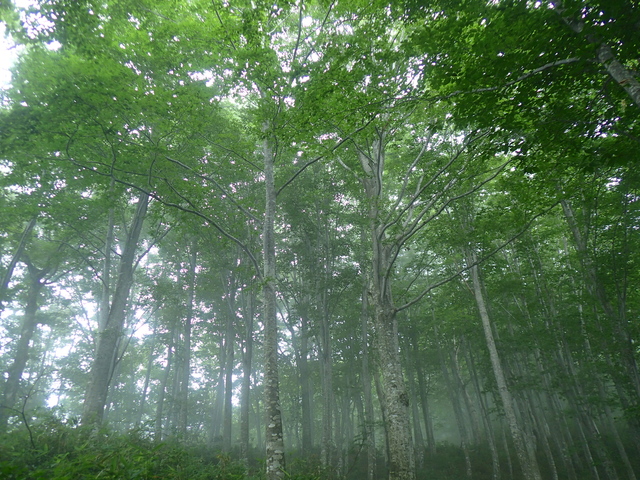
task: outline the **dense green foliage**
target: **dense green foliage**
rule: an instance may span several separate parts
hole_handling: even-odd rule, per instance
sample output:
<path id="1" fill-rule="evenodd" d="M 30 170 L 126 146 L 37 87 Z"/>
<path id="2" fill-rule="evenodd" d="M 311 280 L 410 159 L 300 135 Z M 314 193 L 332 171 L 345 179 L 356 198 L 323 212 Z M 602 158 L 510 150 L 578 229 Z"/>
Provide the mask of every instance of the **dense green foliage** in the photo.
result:
<path id="1" fill-rule="evenodd" d="M 281 2 L 197 0 L 40 0 L 29 5 L 2 3 L 0 17 L 21 53 L 0 106 L 0 434 L 0 475 L 9 478 L 323 479 L 394 480 L 473 478 L 634 480 L 640 473 L 640 288 L 640 124 L 639 43 L 640 7 L 635 0 L 570 0 Z"/>

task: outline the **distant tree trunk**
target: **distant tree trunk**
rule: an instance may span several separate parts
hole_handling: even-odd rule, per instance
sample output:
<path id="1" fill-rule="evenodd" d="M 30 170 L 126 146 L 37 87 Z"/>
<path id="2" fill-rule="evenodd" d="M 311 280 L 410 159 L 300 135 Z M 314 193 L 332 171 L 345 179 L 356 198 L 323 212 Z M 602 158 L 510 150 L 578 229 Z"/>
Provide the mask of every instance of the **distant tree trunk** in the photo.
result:
<path id="1" fill-rule="evenodd" d="M 261 409 L 261 403 L 260 398 L 255 398 L 254 407 L 254 418 L 256 437 L 256 446 L 257 450 L 261 451 L 265 448 L 264 444 L 265 440 L 264 436 L 265 430 L 262 426 L 263 416 L 264 415 Z M 252 384 L 256 385 L 258 380 L 255 376 Z"/>
<path id="2" fill-rule="evenodd" d="M 302 452 L 309 454 L 313 447 L 313 430 L 310 381 L 310 372 L 308 360 L 309 342 L 308 320 L 305 316 L 301 318 L 300 343 L 300 350 L 299 354 L 300 358 L 299 367 L 302 417 Z"/>
<path id="3" fill-rule="evenodd" d="M 125 244 L 119 267 L 115 291 L 107 323 L 103 331 L 99 333 L 98 349 L 92 365 L 89 382 L 86 392 L 82 418 L 82 422 L 86 424 L 101 424 L 109 386 L 111 381 L 112 365 L 125 321 L 127 304 L 132 283 L 135 264 L 135 254 L 147 209 L 149 201 L 149 194 L 143 193 L 139 198 L 136 210 Z"/>
<path id="4" fill-rule="evenodd" d="M 415 439 L 414 444 L 416 459 L 416 463 L 421 467 L 424 462 L 424 438 L 419 414 L 417 394 L 417 390 L 415 384 L 415 369 L 413 360 L 410 355 L 410 349 L 406 348 L 406 360 L 407 382 L 409 390 L 413 429 Z"/>
<path id="5" fill-rule="evenodd" d="M 145 411 L 152 369 L 153 369 L 153 363 L 156 357 L 155 353 L 155 349 L 157 341 L 157 324 L 154 328 L 152 335 L 152 342 L 149 351 L 145 374 L 145 379 L 141 396 L 139 405 L 138 406 L 135 424 L 135 428 L 140 428 Z"/>
<path id="6" fill-rule="evenodd" d="M 489 410 L 484 399 L 474 362 L 472 352 L 468 341 L 464 341 L 465 358 L 471 375 L 472 381 L 481 410 L 481 416 L 483 420 L 486 432 L 487 441 L 490 449 L 492 460 L 492 479 L 499 480 L 501 476 L 499 454 L 496 443 L 494 430 Z"/>
<path id="7" fill-rule="evenodd" d="M 275 281 L 276 277 L 275 234 L 276 199 L 275 180 L 275 156 L 269 139 L 265 138 L 263 142 L 263 151 L 266 203 L 263 228 L 263 250 L 264 262 L 263 285 L 263 319 L 265 327 L 264 346 L 264 388 L 266 416 L 266 462 L 267 480 L 279 480 L 286 477 L 283 433 L 279 389 L 278 356 L 278 335 Z M 266 124 L 265 130 L 269 129 Z"/>
<path id="8" fill-rule="evenodd" d="M 250 445 L 250 404 L 253 351 L 254 319 L 254 292 L 248 293 L 244 292 L 242 297 L 244 300 L 243 310 L 244 314 L 245 328 L 244 350 L 242 356 L 242 366 L 243 372 L 241 392 L 240 421 L 240 440 L 241 458 L 248 464 Z"/>
<path id="9" fill-rule="evenodd" d="M 236 312 L 235 303 L 235 282 L 233 273 L 231 273 L 231 285 L 227 300 L 229 310 L 225 330 L 225 379 L 224 403 L 223 416 L 223 450 L 230 453 L 232 442 L 232 422 L 233 406 L 232 402 L 233 392 L 234 349 L 235 339 L 235 316 Z"/>
<path id="10" fill-rule="evenodd" d="M 470 445 L 476 445 L 480 442 L 481 436 L 481 431 L 478 419 L 479 417 L 477 410 L 467 391 L 465 383 L 461 376 L 461 368 L 459 364 L 458 355 L 460 347 L 459 345 L 463 340 L 458 341 L 454 338 L 454 348 L 449 349 L 448 353 L 452 379 L 455 385 L 455 388 L 465 407 L 471 429 L 470 440 Z"/>
<path id="11" fill-rule="evenodd" d="M 213 401 L 212 412 L 211 439 L 212 443 L 216 445 L 217 448 L 222 448 L 222 435 L 221 435 L 223 420 L 224 398 L 224 391 L 226 358 L 225 337 L 221 335 L 219 346 L 219 370 L 217 383 L 214 392 L 215 397 Z"/>
<path id="12" fill-rule="evenodd" d="M 179 313 L 175 323 L 175 331 L 174 335 L 175 341 L 175 346 L 173 360 L 173 374 L 171 377 L 171 387 L 169 391 L 170 406 L 167 417 L 166 422 L 167 429 L 171 436 L 178 435 L 178 421 L 180 410 L 179 399 L 180 401 L 180 385 L 184 353 L 184 345 L 182 336 L 183 326 L 181 315 Z"/>
<path id="13" fill-rule="evenodd" d="M 427 448 L 430 455 L 436 455 L 436 447 L 433 424 L 428 402 L 428 396 L 427 387 L 425 381 L 425 374 L 422 366 L 422 362 L 418 360 L 419 347 L 417 338 L 413 335 L 411 342 L 414 353 L 416 373 L 418 384 L 418 391 L 420 398 L 420 404 L 425 424 L 426 437 L 427 441 Z"/>
<path id="14" fill-rule="evenodd" d="M 481 319 L 495 379 L 498 387 L 498 391 L 509 427 L 519 461 L 526 480 L 542 480 L 536 457 L 533 441 L 523 430 L 517 420 L 513 399 L 507 385 L 502 365 L 495 342 L 491 323 L 484 298 L 483 287 L 480 280 L 479 269 L 477 262 L 477 254 L 473 248 L 467 248 L 466 254 L 467 258 L 467 263 L 470 267 L 473 292 Z"/>
<path id="15" fill-rule="evenodd" d="M 31 262 L 27 260 L 28 274 L 28 288 L 26 302 L 24 308 L 24 314 L 21 322 L 20 335 L 18 339 L 12 364 L 7 371 L 8 375 L 2 393 L 2 402 L 0 406 L 0 432 L 6 431 L 8 419 L 12 415 L 19 391 L 20 382 L 28 360 L 30 343 L 37 327 L 37 320 L 36 315 L 39 308 L 39 300 L 40 294 L 45 285 L 43 279 L 51 270 L 51 266 L 40 269 L 36 268 Z"/>
<path id="16" fill-rule="evenodd" d="M 321 311 L 321 323 L 320 327 L 321 335 L 320 348 L 321 360 L 322 398 L 323 398 L 322 421 L 321 462 L 324 467 L 332 467 L 332 454 L 334 449 L 333 436 L 333 380 L 332 349 L 328 315 L 326 301 L 326 291 L 319 296 L 318 307 Z"/>
<path id="17" fill-rule="evenodd" d="M 181 368 L 180 393 L 180 397 L 178 403 L 180 408 L 177 429 L 178 433 L 184 437 L 187 433 L 188 421 L 188 411 L 189 389 L 191 377 L 191 335 L 195 296 L 196 280 L 197 250 L 195 246 L 195 242 L 192 242 L 189 258 L 188 287 L 188 296 L 186 304 L 187 305 L 184 323 L 183 340 L 183 355 Z"/>
<path id="18" fill-rule="evenodd" d="M 457 384 L 453 381 L 449 372 L 449 368 L 446 359 L 439 342 L 437 342 L 437 351 L 445 384 L 446 384 L 459 432 L 461 445 L 465 459 L 466 476 L 472 479 L 473 473 L 471 461 L 469 444 L 470 440 L 465 418 L 460 399 L 460 395 L 458 391 Z M 436 338 L 439 337 L 437 327 L 433 327 Z"/>
<path id="19" fill-rule="evenodd" d="M 630 392 L 628 397 L 632 402 L 632 409 L 635 411 L 640 409 L 640 376 L 636 359 L 636 348 L 628 327 L 629 322 L 626 318 L 626 307 L 622 297 L 621 304 L 614 308 L 607 293 L 602 277 L 589 253 L 586 236 L 581 229 L 569 200 L 562 200 L 561 203 L 566 220 L 574 239 L 575 244 L 580 260 L 586 287 L 592 297 L 597 300 L 612 328 L 614 337 L 613 345 L 617 348 L 620 354 L 620 359 L 627 378 Z"/>
<path id="20" fill-rule="evenodd" d="M 36 224 L 37 217 L 30 220 L 24 229 L 17 247 L 2 278 L 2 282 L 0 284 L 0 312 L 4 311 L 4 302 L 7 296 L 7 291 L 16 266 L 22 256 L 31 232 Z"/>
<path id="21" fill-rule="evenodd" d="M 300 317 L 300 328 L 297 333 L 293 325 L 288 325 L 291 337 L 291 341 L 294 352 L 297 370 L 297 378 L 299 386 L 300 403 L 302 419 L 301 424 L 302 433 L 301 446 L 303 454 L 311 454 L 312 444 L 312 429 L 310 375 L 308 360 L 308 349 L 309 337 L 307 313 L 305 307 L 300 304 L 297 307 L 297 313 Z M 288 316 L 293 316 L 293 312 L 288 312 Z"/>
<path id="22" fill-rule="evenodd" d="M 169 344 L 167 348 L 167 360 L 159 387 L 157 404 L 156 404 L 155 427 L 154 438 L 157 443 L 163 440 L 163 429 L 165 417 L 164 412 L 164 405 L 166 397 L 166 390 L 170 375 L 171 370 L 173 366 L 173 361 L 175 342 L 177 332 L 176 323 L 175 319 L 171 328 Z"/>

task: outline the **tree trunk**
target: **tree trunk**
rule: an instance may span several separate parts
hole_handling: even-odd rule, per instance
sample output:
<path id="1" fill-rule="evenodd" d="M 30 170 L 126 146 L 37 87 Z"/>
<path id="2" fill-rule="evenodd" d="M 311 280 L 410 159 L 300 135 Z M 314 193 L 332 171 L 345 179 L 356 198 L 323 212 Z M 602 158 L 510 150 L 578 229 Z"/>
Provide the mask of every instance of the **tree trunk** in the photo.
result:
<path id="1" fill-rule="evenodd" d="M 588 42 L 596 47 L 596 58 L 604 67 L 609 75 L 614 79 L 616 83 L 622 87 L 636 105 L 640 108 L 640 82 L 634 77 L 634 72 L 626 68 L 616 57 L 610 45 L 609 45 L 593 34 L 587 33 L 583 36 Z M 566 25 L 577 34 L 583 35 L 584 30 L 584 21 L 578 19 L 565 16 L 565 9 L 560 0 L 554 4 L 556 10 L 561 16 Z"/>
<path id="2" fill-rule="evenodd" d="M 303 454 L 310 454 L 313 447 L 313 429 L 312 414 L 310 377 L 310 373 L 308 360 L 309 344 L 309 337 L 308 320 L 305 315 L 301 320 L 300 343 L 300 350 L 299 354 L 300 358 L 299 366 L 300 384 L 301 399 L 302 419 L 302 448 Z"/>
<path id="3" fill-rule="evenodd" d="M 127 304 L 132 283 L 135 266 L 135 254 L 147 209 L 149 201 L 149 195 L 144 193 L 139 196 L 138 203 L 126 241 L 123 253 L 120 262 L 116 287 L 107 323 L 103 331 L 99 333 L 98 349 L 92 365 L 89 382 L 86 393 L 82 416 L 82 422 L 86 424 L 101 424 L 109 387 L 114 359 L 126 316 Z"/>
<path id="4" fill-rule="evenodd" d="M 409 396 L 407 392 L 402 372 L 397 341 L 397 329 L 395 315 L 389 308 L 381 305 L 376 305 L 376 311 L 374 315 L 375 336 L 381 380 L 381 400 L 384 404 L 387 418 L 386 422 L 389 447 L 389 480 L 413 480 L 415 476 L 415 467 L 411 432 L 409 418 Z"/>
<path id="5" fill-rule="evenodd" d="M 614 344 L 619 349 L 621 361 L 626 374 L 631 392 L 630 398 L 634 398 L 633 407 L 637 410 L 640 406 L 640 375 L 635 356 L 636 349 L 628 329 L 628 323 L 624 315 L 626 309 L 625 305 L 619 305 L 616 312 L 608 296 L 601 276 L 588 251 L 586 236 L 581 230 L 571 205 L 567 200 L 562 200 L 561 203 L 567 223 L 572 233 L 584 274 L 586 288 L 593 297 L 597 299 L 606 317 L 611 323 L 614 336 Z"/>
<path id="6" fill-rule="evenodd" d="M 214 392 L 215 398 L 213 399 L 211 432 L 211 442 L 217 448 L 222 448 L 222 437 L 221 433 L 223 421 L 224 395 L 225 390 L 224 386 L 225 380 L 226 352 L 225 343 L 225 337 L 221 335 L 219 346 L 219 370 L 217 383 Z"/>
<path id="7" fill-rule="evenodd" d="M 480 315 L 494 375 L 498 388 L 498 392 L 500 397 L 519 461 L 526 480 L 542 480 L 536 457 L 533 441 L 523 430 L 517 420 L 514 403 L 510 392 L 508 388 L 500 359 L 495 342 L 491 323 L 485 302 L 482 284 L 480 283 L 479 268 L 477 264 L 477 255 L 474 249 L 469 248 L 466 253 L 467 257 L 467 264 L 471 266 L 472 288 Z"/>
<path id="8" fill-rule="evenodd" d="M 197 250 L 194 242 L 191 246 L 191 250 L 189 258 L 188 287 L 187 309 L 184 322 L 183 341 L 183 355 L 181 369 L 180 391 L 178 403 L 179 405 L 179 415 L 177 427 L 177 432 L 184 437 L 187 433 L 188 421 L 188 408 L 189 390 L 191 375 L 191 333 L 195 298 L 197 255 Z"/>
<path id="9" fill-rule="evenodd" d="M 264 350 L 265 363 L 264 368 L 264 388 L 266 416 L 266 464 L 267 480 L 278 480 L 286 478 L 282 419 L 279 392 L 278 353 L 278 334 L 275 281 L 276 277 L 275 230 L 276 199 L 275 180 L 275 158 L 269 139 L 264 139 L 263 146 L 266 204 L 263 229 L 263 251 L 264 261 L 263 288 L 263 319 L 265 327 Z"/>
<path id="10" fill-rule="evenodd" d="M 166 390 L 173 364 L 173 358 L 175 343 L 176 333 L 175 319 L 170 334 L 170 340 L 167 349 L 167 361 L 159 387 L 158 398 L 156 406 L 155 425 L 154 438 L 156 442 L 161 442 L 163 439 L 163 430 L 165 417 L 164 412 L 164 404 L 166 397 Z"/>
<path id="11" fill-rule="evenodd" d="M 30 344 L 37 327 L 36 314 L 39 308 L 38 304 L 41 291 L 45 285 L 43 280 L 52 268 L 38 269 L 27 260 L 29 282 L 26 302 L 20 330 L 20 334 L 15 351 L 13 362 L 7 371 L 8 375 L 4 386 L 0 408 L 0 432 L 6 431 L 8 420 L 12 413 L 19 393 L 20 382 L 28 361 Z"/>
<path id="12" fill-rule="evenodd" d="M 6 300 L 7 292 L 13 273 L 18 262 L 22 256 L 31 232 L 36 224 L 37 217 L 35 217 L 29 221 L 22 234 L 18 245 L 3 276 L 2 281 L 0 284 L 0 312 L 4 311 L 4 301 Z"/>
<path id="13" fill-rule="evenodd" d="M 436 455 L 436 446 L 433 425 L 428 402 L 428 396 L 427 387 L 425 381 L 425 374 L 420 361 L 416 361 L 415 365 L 418 384 L 418 388 L 420 399 L 420 403 L 425 425 L 427 444 L 427 448 L 430 455 Z M 415 358 L 418 358 L 418 341 L 416 337 L 412 337 L 412 347 L 414 351 Z"/>
<path id="14" fill-rule="evenodd" d="M 369 215 L 372 255 L 371 284 L 372 290 L 371 300 L 373 311 L 374 341 L 377 352 L 382 396 L 380 400 L 386 412 L 386 428 L 389 453 L 389 480 L 413 480 L 415 476 L 415 465 L 409 416 L 409 397 L 403 376 L 397 338 L 397 319 L 391 289 L 390 267 L 393 263 L 390 247 L 385 241 L 386 235 L 382 226 L 379 205 L 382 195 L 384 164 L 384 149 L 385 133 L 380 131 L 373 143 L 371 156 L 361 152 L 359 158 L 365 176 L 362 181 L 369 204 Z"/>
<path id="15" fill-rule="evenodd" d="M 499 456 L 491 417 L 481 390 L 473 355 L 468 341 L 464 341 L 465 357 L 467 365 L 469 369 L 472 381 L 481 411 L 481 416 L 485 427 L 486 437 L 492 457 L 492 479 L 499 480 L 501 475 Z"/>
<path id="16" fill-rule="evenodd" d="M 468 430 L 465 419 L 460 400 L 460 395 L 458 391 L 457 384 L 453 382 L 450 375 L 445 356 L 440 347 L 439 341 L 437 341 L 437 352 L 441 367 L 443 379 L 446 385 L 459 432 L 461 446 L 465 458 L 466 476 L 472 479 L 473 473 L 470 455 Z M 434 333 L 437 339 L 439 337 L 437 327 L 434 327 Z"/>
<path id="17" fill-rule="evenodd" d="M 107 221 L 107 229 L 104 248 L 104 260 L 102 272 L 102 288 L 100 300 L 98 327 L 99 334 L 103 332 L 106 327 L 108 322 L 111 298 L 111 280 L 112 258 L 112 253 L 114 233 L 114 208 L 110 207 L 108 212 Z M 110 189 L 112 192 L 115 180 L 112 179 L 110 185 Z M 96 343 L 96 352 L 99 349 Z M 97 339 L 100 340 L 100 334 Z"/>
<path id="18" fill-rule="evenodd" d="M 362 384 L 364 400 L 364 440 L 366 445 L 367 465 L 367 480 L 373 480 L 375 476 L 376 466 L 376 453 L 375 440 L 374 417 L 372 389 L 372 382 L 370 370 L 368 331 L 369 316 L 368 295 L 369 286 L 367 280 L 363 284 L 362 300 L 361 321 L 361 338 L 362 360 Z M 362 275 L 366 279 L 368 275 Z"/>
<path id="19" fill-rule="evenodd" d="M 146 405 L 152 369 L 153 369 L 153 364 L 155 357 L 155 348 L 157 341 L 157 324 L 154 328 L 152 336 L 152 342 L 150 347 L 145 375 L 145 379 L 140 401 L 137 411 L 137 415 L 135 423 L 135 428 L 140 428 L 144 414 Z"/>
<path id="20" fill-rule="evenodd" d="M 318 306 L 321 310 L 321 336 L 320 347 L 322 375 L 322 397 L 323 401 L 322 416 L 321 464 L 326 468 L 332 468 L 332 456 L 334 448 L 333 437 L 333 375 L 332 362 L 331 341 L 327 308 L 326 301 L 326 293 L 323 293 L 318 300 Z"/>
<path id="21" fill-rule="evenodd" d="M 233 307 L 233 312 L 229 312 L 225 332 L 225 358 L 226 362 L 225 367 L 225 385 L 224 398 L 223 421 L 223 450 L 230 453 L 232 442 L 232 425 L 233 405 L 232 401 L 233 393 L 234 346 L 235 340 L 235 323 L 231 313 L 235 314 L 235 303 L 230 297 L 229 301 Z M 234 291 L 231 295 L 235 295 Z"/>
<path id="22" fill-rule="evenodd" d="M 244 350 L 242 356 L 242 365 L 243 373 L 241 391 L 240 420 L 240 441 L 241 459 L 248 464 L 250 445 L 250 423 L 249 419 L 250 409 L 251 381 L 253 354 L 254 314 L 254 296 L 253 292 L 247 294 L 245 291 L 242 298 L 246 301 L 243 306 L 245 325 L 245 333 Z"/>
<path id="23" fill-rule="evenodd" d="M 415 372 L 414 363 L 410 355 L 410 349 L 407 347 L 406 354 L 406 361 L 407 381 L 410 397 L 411 412 L 414 436 L 414 447 L 416 462 L 419 467 L 423 466 L 424 460 L 424 438 L 419 413 L 415 377 Z"/>

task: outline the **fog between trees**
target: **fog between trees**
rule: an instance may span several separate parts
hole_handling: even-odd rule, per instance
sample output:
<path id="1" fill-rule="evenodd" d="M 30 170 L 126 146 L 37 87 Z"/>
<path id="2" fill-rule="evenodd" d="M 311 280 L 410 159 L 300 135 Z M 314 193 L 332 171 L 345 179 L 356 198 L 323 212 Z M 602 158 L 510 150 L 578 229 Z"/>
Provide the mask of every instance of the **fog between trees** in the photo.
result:
<path id="1" fill-rule="evenodd" d="M 638 371 L 638 163 L 640 90 L 637 78 L 640 16 L 635 2 L 610 1 L 382 2 L 50 1 L 27 7 L 2 4 L 0 18 L 23 49 L 0 108 L 0 266 L 1 344 L 0 473 L 8 478 L 96 478 L 503 479 L 635 479 L 640 466 L 640 375 Z"/>

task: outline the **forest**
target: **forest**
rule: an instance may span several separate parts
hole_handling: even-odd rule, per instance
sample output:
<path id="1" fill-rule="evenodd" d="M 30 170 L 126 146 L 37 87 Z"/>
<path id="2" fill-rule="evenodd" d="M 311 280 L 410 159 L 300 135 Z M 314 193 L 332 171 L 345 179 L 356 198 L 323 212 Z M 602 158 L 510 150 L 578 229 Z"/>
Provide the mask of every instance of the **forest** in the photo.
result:
<path id="1" fill-rule="evenodd" d="M 636 480 L 640 475 L 640 80 L 640 2 L 631 0 L 18 0 L 0 2 L 0 22 L 18 54 L 10 83 L 0 92 L 0 479 L 341 480 Z"/>

